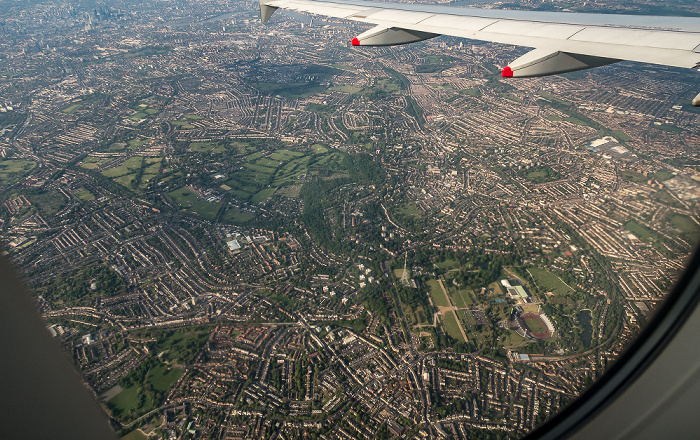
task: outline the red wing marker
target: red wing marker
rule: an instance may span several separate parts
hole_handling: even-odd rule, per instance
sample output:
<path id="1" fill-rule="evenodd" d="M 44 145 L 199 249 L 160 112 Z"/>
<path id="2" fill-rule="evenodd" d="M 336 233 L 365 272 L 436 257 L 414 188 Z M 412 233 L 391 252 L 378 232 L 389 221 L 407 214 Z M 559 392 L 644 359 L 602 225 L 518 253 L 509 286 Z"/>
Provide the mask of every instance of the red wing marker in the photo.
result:
<path id="1" fill-rule="evenodd" d="M 353 38 L 351 41 L 352 46 L 359 46 L 360 44 L 360 42 L 358 38 Z"/>
<path id="2" fill-rule="evenodd" d="M 510 66 L 506 66 L 502 71 L 502 77 L 507 78 L 513 77 L 513 72 Z"/>

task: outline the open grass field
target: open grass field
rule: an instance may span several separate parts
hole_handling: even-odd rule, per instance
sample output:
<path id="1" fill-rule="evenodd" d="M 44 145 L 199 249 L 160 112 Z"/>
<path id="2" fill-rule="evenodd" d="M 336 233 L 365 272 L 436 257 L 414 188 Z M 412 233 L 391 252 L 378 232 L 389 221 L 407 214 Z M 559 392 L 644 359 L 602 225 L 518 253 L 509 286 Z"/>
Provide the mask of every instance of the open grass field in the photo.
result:
<path id="1" fill-rule="evenodd" d="M 404 216 L 416 218 L 424 218 L 424 212 L 421 208 L 416 205 L 412 203 L 407 203 L 399 208 L 398 213 Z"/>
<path id="2" fill-rule="evenodd" d="M 538 287 L 546 292 L 550 291 L 557 295 L 566 295 L 570 293 L 573 293 L 569 287 L 561 281 L 557 275 L 544 269 L 536 268 L 530 268 L 529 271 L 534 278 Z"/>
<path id="3" fill-rule="evenodd" d="M 151 141 L 151 139 L 145 138 L 135 138 L 128 141 L 127 142 L 127 147 L 132 150 L 137 149 L 147 144 Z"/>
<path id="4" fill-rule="evenodd" d="M 446 260 L 435 263 L 436 266 L 441 269 L 450 270 L 454 269 L 459 267 L 459 265 L 456 261 L 451 259 Z"/>
<path id="5" fill-rule="evenodd" d="M 269 158 L 273 160 L 286 162 L 306 155 L 304 153 L 296 151 L 292 151 L 284 149 L 280 149 L 270 154 Z"/>
<path id="6" fill-rule="evenodd" d="M 402 268 L 400 269 L 394 269 L 393 272 L 394 276 L 398 279 L 400 279 L 403 277 L 404 269 Z M 410 269 L 407 269 L 408 275 L 409 279 L 410 277 Z"/>
<path id="7" fill-rule="evenodd" d="M 264 94 L 277 95 L 290 99 L 300 99 L 305 98 L 322 91 L 326 90 L 327 87 L 316 83 L 287 83 L 265 82 L 257 82 L 252 85 Z"/>
<path id="8" fill-rule="evenodd" d="M 239 210 L 235 208 L 230 208 L 232 209 L 228 209 L 222 217 L 222 221 L 230 223 L 239 224 L 247 222 L 254 218 L 254 214 L 246 211 Z"/>
<path id="9" fill-rule="evenodd" d="M 611 132 L 612 134 L 618 141 L 623 142 L 631 141 L 632 139 L 631 137 L 624 132 L 620 130 L 612 130 Z"/>
<path id="10" fill-rule="evenodd" d="M 269 198 L 275 192 L 277 188 L 272 187 L 274 188 L 267 188 L 262 190 L 254 195 L 251 199 L 252 202 L 257 204 L 263 202 Z"/>
<path id="11" fill-rule="evenodd" d="M 683 235 L 694 244 L 698 243 L 700 240 L 700 226 L 689 217 L 685 215 L 672 212 L 666 215 L 666 220 L 670 225 L 679 230 L 680 230 Z"/>
<path id="12" fill-rule="evenodd" d="M 466 308 L 470 307 L 473 303 L 472 298 L 470 294 L 465 288 L 461 290 L 455 290 L 451 292 L 451 298 L 454 305 L 459 308 Z"/>
<path id="13" fill-rule="evenodd" d="M 125 436 L 121 437 L 121 439 L 119 440 L 147 440 L 150 438 L 144 434 L 140 431 L 138 430 L 134 430 Z"/>
<path id="14" fill-rule="evenodd" d="M 74 103 L 62 110 L 63 113 L 70 114 L 74 113 L 76 110 L 82 106 L 82 102 L 76 102 L 78 103 Z"/>
<path id="15" fill-rule="evenodd" d="M 182 369 L 168 366 L 168 365 L 163 364 L 150 370 L 148 375 L 147 380 L 153 387 L 155 390 L 162 391 L 169 391 L 172 386 L 180 377 L 183 371 Z"/>
<path id="16" fill-rule="evenodd" d="M 665 181 L 670 179 L 676 176 L 672 173 L 664 169 L 663 169 L 653 174 L 654 178 L 658 180 L 659 181 Z"/>
<path id="17" fill-rule="evenodd" d="M 17 182 L 18 181 L 34 169 L 37 165 L 35 161 L 22 159 L 0 159 L 0 186 L 8 186 Z"/>
<path id="18" fill-rule="evenodd" d="M 169 193 L 168 196 L 181 208 L 186 209 L 197 214 L 202 217 L 211 220 L 215 218 L 221 204 L 220 202 L 208 202 L 199 198 L 200 197 L 187 187 L 182 187 Z"/>
<path id="19" fill-rule="evenodd" d="M 453 338 L 460 342 L 466 342 L 463 337 L 461 332 L 456 318 L 454 312 L 450 311 L 443 315 L 443 323 L 448 334 Z"/>
<path id="20" fill-rule="evenodd" d="M 95 200 L 95 196 L 88 190 L 86 189 L 82 189 L 82 190 L 76 193 L 75 196 L 80 200 L 84 202 Z"/>
<path id="21" fill-rule="evenodd" d="M 123 414 L 128 413 L 130 411 L 138 409 L 139 405 L 138 391 L 140 384 L 136 384 L 123 390 L 120 393 L 108 401 L 107 405 L 111 410 L 115 410 Z"/>
<path id="22" fill-rule="evenodd" d="M 170 123 L 175 126 L 180 128 L 181 129 L 187 130 L 195 128 L 195 126 L 191 124 L 186 120 L 177 120 L 175 121 L 171 121 Z"/>
<path id="23" fill-rule="evenodd" d="M 468 89 L 462 89 L 458 92 L 462 95 L 466 95 L 469 96 L 478 97 L 482 96 L 482 94 L 480 90 L 476 88 L 470 88 Z"/>
<path id="24" fill-rule="evenodd" d="M 440 307 L 451 307 L 448 300 L 439 284 L 438 280 L 428 280 L 427 283 L 430 289 L 430 292 L 434 305 Z"/>
<path id="25" fill-rule="evenodd" d="M 521 336 L 516 332 L 510 329 L 507 334 L 501 337 L 499 341 L 500 345 L 504 347 L 516 346 L 525 342 L 529 340 Z"/>
<path id="26" fill-rule="evenodd" d="M 314 154 L 323 154 L 328 152 L 330 150 L 325 146 L 321 144 L 317 143 L 312 145 L 311 146 L 310 148 Z"/>
<path id="27" fill-rule="evenodd" d="M 89 156 L 77 164 L 82 168 L 92 170 L 97 168 L 107 163 L 114 158 L 105 158 Z"/>
<path id="28" fill-rule="evenodd" d="M 135 173 L 141 169 L 143 162 L 143 156 L 132 156 L 125 161 L 121 164 L 115 167 L 102 171 L 101 174 L 106 177 L 111 178 L 122 176 Z"/>
<path id="29" fill-rule="evenodd" d="M 137 175 L 134 173 L 130 174 L 128 174 L 114 178 L 113 180 L 123 186 L 127 188 L 132 188 L 135 183 L 136 177 Z"/>
<path id="30" fill-rule="evenodd" d="M 641 241 L 646 241 L 650 238 L 656 238 L 657 234 L 653 231 L 645 226 L 640 224 L 633 220 L 624 223 L 624 228 L 631 232 L 638 237 Z"/>
<path id="31" fill-rule="evenodd" d="M 227 151 L 226 146 L 219 142 L 192 142 L 189 147 L 190 151 L 203 153 L 216 154 L 223 153 Z"/>

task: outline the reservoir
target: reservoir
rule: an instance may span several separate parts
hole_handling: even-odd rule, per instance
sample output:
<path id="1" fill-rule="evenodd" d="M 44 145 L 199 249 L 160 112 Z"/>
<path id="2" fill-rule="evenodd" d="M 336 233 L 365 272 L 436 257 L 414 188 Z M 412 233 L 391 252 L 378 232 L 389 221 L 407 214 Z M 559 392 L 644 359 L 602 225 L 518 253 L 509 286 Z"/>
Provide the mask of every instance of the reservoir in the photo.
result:
<path id="1" fill-rule="evenodd" d="M 579 312 L 578 316 L 578 320 L 581 325 L 582 329 L 580 336 L 581 341 L 586 348 L 590 346 L 592 339 L 592 317 L 590 309 L 584 309 Z"/>

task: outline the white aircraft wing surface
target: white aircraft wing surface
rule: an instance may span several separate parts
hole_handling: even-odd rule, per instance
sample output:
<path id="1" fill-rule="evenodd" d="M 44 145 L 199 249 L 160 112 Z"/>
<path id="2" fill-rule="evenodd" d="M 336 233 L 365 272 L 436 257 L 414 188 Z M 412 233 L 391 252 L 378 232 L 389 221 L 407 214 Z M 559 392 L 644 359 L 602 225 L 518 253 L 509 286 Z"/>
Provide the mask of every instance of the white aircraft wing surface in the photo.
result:
<path id="1" fill-rule="evenodd" d="M 440 35 L 446 35 L 533 48 L 533 50 L 504 68 L 503 76 L 527 77 L 548 75 L 599 66 L 625 60 L 689 68 L 700 68 L 700 17 L 669 17 L 505 10 L 466 8 L 432 5 L 374 2 L 358 0 L 343 1 L 303 0 L 260 0 L 261 20 L 266 23 L 275 10 L 281 8 L 373 24 L 377 27 L 355 37 L 351 44 L 374 46 L 403 44 L 427 39 Z"/>

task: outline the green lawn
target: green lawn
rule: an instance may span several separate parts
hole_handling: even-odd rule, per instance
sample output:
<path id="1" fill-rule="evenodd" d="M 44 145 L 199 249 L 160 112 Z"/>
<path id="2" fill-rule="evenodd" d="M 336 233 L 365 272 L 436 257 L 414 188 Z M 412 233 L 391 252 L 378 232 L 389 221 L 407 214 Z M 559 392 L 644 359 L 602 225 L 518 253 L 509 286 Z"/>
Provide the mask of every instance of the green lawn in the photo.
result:
<path id="1" fill-rule="evenodd" d="M 648 179 L 647 177 L 639 173 L 633 171 L 627 170 L 625 170 L 621 172 L 622 177 L 629 181 L 636 183 L 642 183 L 647 181 Z"/>
<path id="2" fill-rule="evenodd" d="M 88 156 L 80 162 L 78 164 L 80 167 L 91 170 L 99 167 L 114 159 L 112 158 L 104 158 Z"/>
<path id="3" fill-rule="evenodd" d="M 655 173 L 654 174 L 654 178 L 658 180 L 659 181 L 665 181 L 670 179 L 674 177 L 674 174 L 664 169 L 662 169 Z"/>
<path id="4" fill-rule="evenodd" d="M 226 151 L 226 147 L 222 143 L 218 142 L 192 142 L 189 147 L 191 151 L 196 152 L 208 153 L 215 154 L 222 153 Z"/>
<path id="5" fill-rule="evenodd" d="M 252 84 L 262 93 L 273 95 L 279 95 L 289 99 L 298 99 L 307 98 L 316 93 L 326 90 L 327 86 L 322 86 L 316 83 L 284 83 L 262 82 Z"/>
<path id="6" fill-rule="evenodd" d="M 148 376 L 148 382 L 152 385 L 155 390 L 162 391 L 169 391 L 174 383 L 179 379 L 183 371 L 182 369 L 168 366 L 168 365 L 163 364 L 150 370 Z"/>
<path id="7" fill-rule="evenodd" d="M 466 342 L 463 337 L 458 325 L 457 319 L 451 310 L 443 315 L 443 323 L 448 334 L 453 338 L 460 342 Z"/>
<path id="8" fill-rule="evenodd" d="M 35 161 L 22 159 L 0 159 L 0 186 L 8 186 L 17 182 L 18 181 L 34 169 L 37 165 Z"/>
<path id="9" fill-rule="evenodd" d="M 463 289 L 464 290 L 456 290 L 451 293 L 451 298 L 454 305 L 459 308 L 467 308 L 474 303 L 473 302 L 470 295 L 467 290 Z"/>
<path id="10" fill-rule="evenodd" d="M 328 152 L 329 150 L 327 147 L 321 144 L 316 143 L 316 144 L 311 145 L 310 149 L 311 148 L 314 154 L 323 154 Z"/>
<path id="11" fill-rule="evenodd" d="M 521 336 L 516 332 L 512 330 L 510 330 L 507 335 L 501 337 L 500 342 L 499 340 L 501 346 L 512 346 L 520 344 L 529 340 L 529 339 L 525 338 Z"/>
<path id="12" fill-rule="evenodd" d="M 252 197 L 251 201 L 256 204 L 261 203 L 268 199 L 276 190 L 277 188 L 271 187 L 273 188 L 267 188 L 262 190 L 256 194 Z"/>
<path id="13" fill-rule="evenodd" d="M 624 227 L 638 237 L 641 241 L 646 241 L 650 238 L 656 238 L 657 236 L 656 232 L 637 222 L 632 220 L 625 223 Z"/>
<path id="14" fill-rule="evenodd" d="M 186 130 L 193 129 L 194 127 L 195 126 L 191 124 L 186 121 L 179 120 L 177 121 L 171 121 L 171 125 L 172 124 Z"/>
<path id="15" fill-rule="evenodd" d="M 140 431 L 138 430 L 134 430 L 125 436 L 120 439 L 121 440 L 147 440 L 150 438 L 144 434 Z"/>
<path id="16" fill-rule="evenodd" d="M 95 196 L 88 190 L 87 189 L 83 189 L 74 195 L 80 200 L 84 202 L 88 201 L 95 200 Z"/>
<path id="17" fill-rule="evenodd" d="M 562 282 L 556 274 L 546 270 L 538 268 L 530 268 L 529 271 L 534 278 L 538 287 L 544 291 L 547 292 L 551 291 L 557 295 L 566 295 L 572 292 L 570 288 Z"/>
<path id="18" fill-rule="evenodd" d="M 447 298 L 439 284 L 438 280 L 430 280 L 426 282 L 430 288 L 430 292 L 434 305 L 440 307 L 449 307 L 450 305 Z"/>
<path id="19" fill-rule="evenodd" d="M 292 151 L 284 149 L 280 149 L 272 153 L 269 157 L 274 160 L 283 161 L 288 161 L 305 155 L 305 153 L 300 152 L 296 151 Z"/>
<path id="20" fill-rule="evenodd" d="M 685 215 L 674 213 L 668 213 L 665 219 L 675 228 L 681 231 L 683 235 L 689 239 L 692 244 L 696 244 L 700 239 L 700 226 L 689 217 Z"/>
<path id="21" fill-rule="evenodd" d="M 423 218 L 424 211 L 416 205 L 412 203 L 406 203 L 399 209 L 399 213 L 405 216 L 417 218 Z"/>
<path id="22" fill-rule="evenodd" d="M 434 264 L 438 267 L 438 268 L 447 270 L 451 270 L 459 267 L 459 265 L 456 261 L 451 259 L 448 259 Z"/>
<path id="23" fill-rule="evenodd" d="M 134 184 L 137 174 L 133 173 L 134 174 L 128 174 L 114 178 L 113 180 L 123 186 L 127 188 L 131 188 Z"/>
<path id="24" fill-rule="evenodd" d="M 140 387 L 139 383 L 122 390 L 120 393 L 108 401 L 107 405 L 111 410 L 115 410 L 121 414 L 128 414 L 129 411 L 138 409 L 139 405 L 138 390 Z"/>
<path id="25" fill-rule="evenodd" d="M 243 211 L 233 208 L 227 210 L 225 214 L 222 216 L 222 220 L 228 223 L 232 223 L 237 224 L 244 223 L 249 221 L 255 217 L 254 214 L 246 211 Z"/>
<path id="26" fill-rule="evenodd" d="M 199 198 L 200 197 L 187 187 L 182 187 L 174 191 L 173 191 L 168 194 L 179 207 L 196 213 L 202 217 L 211 220 L 215 219 L 221 204 L 220 202 L 208 202 Z"/>
<path id="27" fill-rule="evenodd" d="M 62 110 L 64 112 L 62 113 L 70 114 L 76 111 L 82 104 L 83 103 L 75 103 Z"/>
<path id="28" fill-rule="evenodd" d="M 476 88 L 470 88 L 468 89 L 463 89 L 459 91 L 460 94 L 465 95 L 476 97 L 478 97 L 482 96 L 482 94 L 480 90 Z"/>
<path id="29" fill-rule="evenodd" d="M 145 139 L 139 138 L 135 138 L 128 141 L 127 142 L 127 146 L 131 149 L 136 149 L 141 147 L 145 145 L 151 141 L 152 140 L 147 138 Z"/>
<path id="30" fill-rule="evenodd" d="M 138 172 L 141 168 L 143 161 L 143 156 L 133 156 L 128 159 L 118 166 L 102 171 L 101 174 L 106 177 L 111 178 L 123 176 L 134 173 Z"/>

